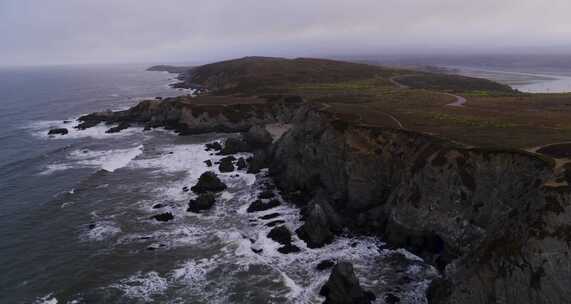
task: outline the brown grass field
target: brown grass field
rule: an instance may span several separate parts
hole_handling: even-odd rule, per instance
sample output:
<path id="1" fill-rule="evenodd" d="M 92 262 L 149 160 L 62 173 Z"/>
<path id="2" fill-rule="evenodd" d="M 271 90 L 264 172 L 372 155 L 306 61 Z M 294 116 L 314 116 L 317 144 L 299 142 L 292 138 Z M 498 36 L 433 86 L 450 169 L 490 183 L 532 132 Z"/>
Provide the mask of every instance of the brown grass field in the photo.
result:
<path id="1" fill-rule="evenodd" d="M 422 73 L 415 75 L 413 71 L 318 59 L 294 59 L 247 57 L 247 58 L 217 63 L 196 68 L 191 74 L 190 82 L 214 88 L 212 95 L 195 98 L 189 101 L 196 104 L 216 104 L 261 102 L 259 96 L 266 98 L 273 95 L 299 95 L 307 102 L 324 104 L 323 110 L 336 113 L 353 123 L 406 129 L 429 134 L 471 146 L 491 148 L 518 148 L 523 149 L 560 142 L 571 141 L 571 94 L 524 94 L 488 80 L 450 75 Z M 447 92 L 463 96 L 468 102 L 462 107 L 452 107 L 446 105 L 455 101 L 455 97 L 443 93 Z M 407 87 L 398 86 L 391 79 L 396 80 Z"/>

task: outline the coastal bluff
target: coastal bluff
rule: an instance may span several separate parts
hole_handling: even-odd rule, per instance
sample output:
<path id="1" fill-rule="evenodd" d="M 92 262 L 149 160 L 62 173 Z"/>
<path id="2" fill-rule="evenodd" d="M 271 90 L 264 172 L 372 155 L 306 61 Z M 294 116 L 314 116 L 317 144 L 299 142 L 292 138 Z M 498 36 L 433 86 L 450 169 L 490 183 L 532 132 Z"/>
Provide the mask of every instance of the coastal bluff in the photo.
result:
<path id="1" fill-rule="evenodd" d="M 571 269 L 569 265 L 571 233 L 571 188 L 568 183 L 553 185 L 556 162 L 550 157 L 513 148 L 485 148 L 465 144 L 433 134 L 381 124 L 375 125 L 364 123 L 362 118 L 376 111 L 374 107 L 362 109 L 363 96 L 337 93 L 355 87 L 361 88 L 369 83 L 338 84 L 354 73 L 357 80 L 384 72 L 389 76 L 397 72 L 344 63 L 321 62 L 302 73 L 312 85 L 310 90 L 297 83 L 284 83 L 268 70 L 271 81 L 258 83 L 247 77 L 249 68 L 240 65 L 239 74 L 230 73 L 238 66 L 234 60 L 229 67 L 219 64 L 200 68 L 192 77 L 192 81 L 208 87 L 212 93 L 207 96 L 170 98 L 144 101 L 126 111 L 93 113 L 79 118 L 79 128 L 88 128 L 101 123 L 150 128 L 164 127 L 185 135 L 213 132 L 229 133 L 249 131 L 252 127 L 276 124 L 288 125 L 288 130 L 260 153 L 283 197 L 301 209 L 304 222 L 296 232 L 310 247 L 322 247 L 341 232 L 377 236 L 394 247 L 406 248 L 437 268 L 441 276 L 433 281 L 425 294 L 429 304 L 471 304 L 504 303 L 546 304 L 571 302 Z M 248 58 L 246 64 L 254 60 L 262 66 L 275 59 Z M 326 76 L 321 84 L 317 72 L 323 65 L 322 71 L 335 71 Z M 349 115 L 342 110 L 359 108 L 361 116 Z M 334 98 L 353 101 L 340 106 L 330 101 Z M 434 100 L 435 105 L 445 105 L 448 101 Z M 283 68 L 279 77 L 289 77 Z M 298 95 L 300 88 L 308 90 Z M 368 74 L 356 73 L 364 69 Z"/>

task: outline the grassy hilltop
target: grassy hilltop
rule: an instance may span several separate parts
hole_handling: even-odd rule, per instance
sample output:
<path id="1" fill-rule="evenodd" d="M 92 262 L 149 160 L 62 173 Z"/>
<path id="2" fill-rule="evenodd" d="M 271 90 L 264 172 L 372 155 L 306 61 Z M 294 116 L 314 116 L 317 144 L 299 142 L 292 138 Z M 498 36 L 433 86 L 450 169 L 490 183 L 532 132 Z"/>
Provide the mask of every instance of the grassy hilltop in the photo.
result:
<path id="1" fill-rule="evenodd" d="M 295 95 L 301 96 L 306 102 L 323 104 L 323 110 L 336 113 L 339 117 L 352 123 L 405 129 L 434 135 L 471 146 L 511 148 L 526 148 L 571 140 L 571 94 L 526 94 L 515 91 L 509 87 L 489 80 L 452 75 L 437 74 L 321 59 L 298 58 L 294 59 L 259 57 L 248 57 L 239 59 L 214 63 L 193 68 L 184 73 L 184 85 L 201 85 L 210 88 L 210 94 L 196 98 L 178 97 L 179 101 L 201 104 L 224 103 L 264 102 L 280 96 Z M 454 95 L 464 97 L 467 102 L 462 106 L 456 107 L 447 105 L 458 100 Z"/>

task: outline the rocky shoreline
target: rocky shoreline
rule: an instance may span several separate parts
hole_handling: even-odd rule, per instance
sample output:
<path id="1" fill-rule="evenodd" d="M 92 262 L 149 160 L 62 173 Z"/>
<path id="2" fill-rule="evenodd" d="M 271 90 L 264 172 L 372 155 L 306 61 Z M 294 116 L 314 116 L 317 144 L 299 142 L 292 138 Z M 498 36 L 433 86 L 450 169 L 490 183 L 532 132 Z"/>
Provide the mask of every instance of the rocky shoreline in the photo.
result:
<path id="1" fill-rule="evenodd" d="M 244 135 L 245 145 L 239 140 L 219 148 L 228 155 L 247 150 L 255 155 L 248 162 L 249 171 L 267 167 L 284 198 L 302 208 L 305 223 L 295 233 L 311 247 L 322 247 L 343 231 L 378 236 L 393 246 L 407 248 L 439 269 L 442 277 L 433 282 L 427 295 L 428 303 L 568 303 L 571 299 L 571 291 L 565 288 L 571 281 L 568 265 L 571 236 L 571 189 L 567 187 L 550 187 L 545 185 L 553 176 L 553 163 L 548 159 L 524 151 L 470 149 L 427 135 L 402 130 L 354 125 L 337 118 L 316 105 L 302 103 L 297 99 L 281 97 L 264 103 L 254 104 L 199 105 L 174 99 L 144 101 L 127 111 L 94 113 L 79 118 L 81 130 L 102 123 L 119 125 L 114 131 L 136 124 L 148 128 L 162 127 L 175 130 L 182 135 L 212 132 L 254 132 L 263 143 L 257 146 Z M 276 123 L 292 125 L 291 129 L 278 139 L 268 142 L 263 126 Z M 287 243 L 285 232 L 276 230 L 275 237 Z M 347 272 L 348 266 L 344 265 L 337 272 Z M 328 298 L 328 303 L 348 303 L 336 301 Z M 359 299 L 370 300 L 369 296 L 361 295 Z M 212 198 L 205 199 L 206 205 L 212 203 Z"/>

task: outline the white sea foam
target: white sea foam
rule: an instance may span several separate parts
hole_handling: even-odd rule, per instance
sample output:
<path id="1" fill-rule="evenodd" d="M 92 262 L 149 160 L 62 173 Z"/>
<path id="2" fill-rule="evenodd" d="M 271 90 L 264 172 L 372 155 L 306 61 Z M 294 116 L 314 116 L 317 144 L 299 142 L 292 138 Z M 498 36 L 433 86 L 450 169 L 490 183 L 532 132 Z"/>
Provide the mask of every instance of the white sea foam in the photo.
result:
<path id="1" fill-rule="evenodd" d="M 139 272 L 132 276 L 119 282 L 119 283 L 111 285 L 112 288 L 115 288 L 123 292 L 126 297 L 130 298 L 139 299 L 148 302 L 153 301 L 152 297 L 163 293 L 168 287 L 167 279 L 162 277 L 155 271 L 144 273 Z"/>
<path id="2" fill-rule="evenodd" d="M 79 150 L 74 151 L 69 154 L 70 159 L 75 160 L 75 164 L 82 166 L 95 167 L 111 172 L 126 166 L 134 159 L 138 156 L 143 153 L 143 144 L 132 148 L 101 151 Z"/>
<path id="3" fill-rule="evenodd" d="M 100 139 L 126 137 L 141 132 L 143 128 L 137 127 L 131 127 L 116 133 L 106 133 L 107 130 L 113 126 L 106 125 L 102 123 L 90 128 L 83 130 L 81 130 L 74 128 L 80 123 L 74 119 L 69 119 L 70 123 L 65 123 L 61 120 L 55 121 L 41 121 L 35 122 L 25 127 L 27 129 L 31 131 L 34 136 L 41 138 L 53 140 L 59 140 L 72 139 L 87 138 Z M 66 128 L 69 133 L 65 135 L 48 135 L 49 130 L 54 128 Z"/>
<path id="4" fill-rule="evenodd" d="M 172 277 L 174 280 L 183 282 L 186 284 L 190 284 L 195 285 L 203 283 L 206 279 L 206 275 L 208 271 L 208 265 L 212 266 L 214 263 L 209 259 L 203 259 L 198 261 L 192 260 L 187 261 L 179 268 L 173 270 Z"/>
<path id="5" fill-rule="evenodd" d="M 102 241 L 110 238 L 116 235 L 122 231 L 114 222 L 108 221 L 103 221 L 95 224 L 95 227 L 87 232 L 86 236 L 89 240 L 96 241 Z"/>
<path id="6" fill-rule="evenodd" d="M 61 163 L 57 163 L 53 164 L 48 164 L 43 171 L 38 174 L 41 175 L 50 175 L 56 172 L 66 170 L 71 168 L 73 167 L 69 164 Z"/>
<path id="7" fill-rule="evenodd" d="M 57 298 L 53 297 L 51 293 L 43 297 L 37 299 L 34 303 L 37 304 L 57 304 L 58 302 Z"/>

